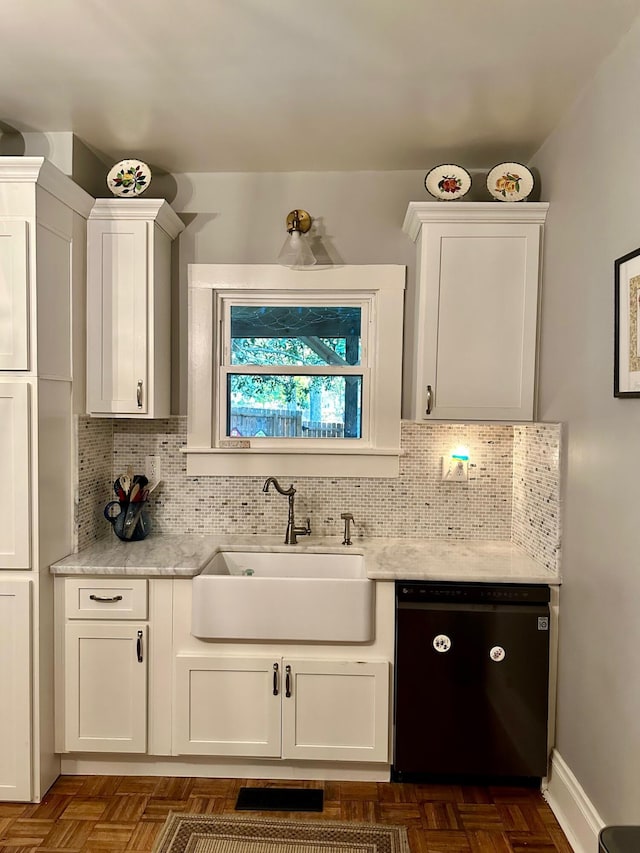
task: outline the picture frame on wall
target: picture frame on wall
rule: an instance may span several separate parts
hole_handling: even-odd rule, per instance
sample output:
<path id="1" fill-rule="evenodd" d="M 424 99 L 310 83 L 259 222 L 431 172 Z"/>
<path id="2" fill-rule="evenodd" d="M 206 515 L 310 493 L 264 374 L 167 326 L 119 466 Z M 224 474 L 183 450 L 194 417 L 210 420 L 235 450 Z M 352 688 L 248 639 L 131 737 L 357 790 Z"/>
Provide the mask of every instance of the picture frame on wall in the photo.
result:
<path id="1" fill-rule="evenodd" d="M 614 397 L 640 397 L 640 248 L 615 260 L 614 265 L 615 295 L 614 367 Z"/>

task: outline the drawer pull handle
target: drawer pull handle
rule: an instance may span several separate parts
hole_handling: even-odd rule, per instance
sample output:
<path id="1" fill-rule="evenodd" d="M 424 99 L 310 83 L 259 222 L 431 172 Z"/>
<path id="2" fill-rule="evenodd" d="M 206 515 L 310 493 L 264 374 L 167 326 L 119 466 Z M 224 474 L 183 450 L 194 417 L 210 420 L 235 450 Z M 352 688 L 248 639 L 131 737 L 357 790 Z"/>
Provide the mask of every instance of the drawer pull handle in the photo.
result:
<path id="1" fill-rule="evenodd" d="M 123 595 L 116 595 L 112 597 L 104 597 L 98 596 L 94 594 L 90 594 L 89 599 L 98 602 L 117 602 L 123 599 Z"/>
<path id="2" fill-rule="evenodd" d="M 287 665 L 285 668 L 286 675 L 285 678 L 285 697 L 290 699 L 291 695 L 291 666 Z"/>
<path id="3" fill-rule="evenodd" d="M 278 673 L 279 667 L 278 663 L 273 663 L 273 696 L 277 696 L 279 691 L 278 688 Z"/>
<path id="4" fill-rule="evenodd" d="M 139 663 L 143 663 L 143 631 L 138 629 L 137 636 L 137 644 L 136 648 L 137 654 L 137 659 Z"/>

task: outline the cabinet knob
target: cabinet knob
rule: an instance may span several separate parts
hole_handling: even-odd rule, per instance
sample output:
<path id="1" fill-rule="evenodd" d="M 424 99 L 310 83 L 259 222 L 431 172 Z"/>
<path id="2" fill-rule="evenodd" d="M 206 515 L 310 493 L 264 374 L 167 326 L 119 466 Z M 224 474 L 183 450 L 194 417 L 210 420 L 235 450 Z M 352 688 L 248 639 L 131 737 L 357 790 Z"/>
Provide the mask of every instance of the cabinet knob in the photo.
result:
<path id="1" fill-rule="evenodd" d="M 430 415 L 432 411 L 433 399 L 433 390 L 431 385 L 427 385 L 426 396 L 426 415 Z"/>
<path id="2" fill-rule="evenodd" d="M 137 381 L 136 395 L 137 407 L 142 409 L 143 405 L 143 379 Z"/>

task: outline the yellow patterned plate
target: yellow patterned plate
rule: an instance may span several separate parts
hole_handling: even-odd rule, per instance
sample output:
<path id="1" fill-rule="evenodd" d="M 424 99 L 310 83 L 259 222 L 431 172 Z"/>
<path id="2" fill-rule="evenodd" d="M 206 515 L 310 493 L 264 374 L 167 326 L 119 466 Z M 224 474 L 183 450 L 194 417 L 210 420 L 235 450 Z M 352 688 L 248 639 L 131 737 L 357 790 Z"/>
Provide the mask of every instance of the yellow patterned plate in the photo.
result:
<path id="1" fill-rule="evenodd" d="M 151 180 L 151 171 L 146 164 L 139 160 L 127 159 L 119 162 L 112 167 L 107 176 L 107 186 L 114 195 L 120 197 L 135 197 L 141 195 L 147 188 Z"/>
<path id="2" fill-rule="evenodd" d="M 530 170 L 522 164 L 506 162 L 497 165 L 487 174 L 487 189 L 493 197 L 501 201 L 521 201 L 526 199 L 532 192 L 534 185 L 534 178 Z"/>

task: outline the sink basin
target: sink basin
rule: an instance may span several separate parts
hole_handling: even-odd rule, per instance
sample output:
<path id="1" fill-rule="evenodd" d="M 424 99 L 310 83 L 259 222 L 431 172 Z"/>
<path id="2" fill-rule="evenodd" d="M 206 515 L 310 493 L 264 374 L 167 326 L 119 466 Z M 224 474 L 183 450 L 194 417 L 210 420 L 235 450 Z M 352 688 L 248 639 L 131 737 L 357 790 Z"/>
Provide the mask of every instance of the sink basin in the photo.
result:
<path id="1" fill-rule="evenodd" d="M 218 553 L 192 583 L 192 635 L 204 639 L 234 639 L 292 641 L 367 642 L 373 638 L 374 582 L 366 578 L 364 560 L 361 555 L 338 553 L 327 554 L 295 552 L 239 552 L 223 551 Z"/>

